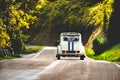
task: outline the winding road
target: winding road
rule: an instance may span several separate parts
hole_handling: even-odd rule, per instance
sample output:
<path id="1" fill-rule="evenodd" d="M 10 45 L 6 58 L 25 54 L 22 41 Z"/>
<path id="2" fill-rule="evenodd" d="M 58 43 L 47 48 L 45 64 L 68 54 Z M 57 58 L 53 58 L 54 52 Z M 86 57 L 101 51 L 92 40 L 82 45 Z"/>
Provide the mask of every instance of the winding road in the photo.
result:
<path id="1" fill-rule="evenodd" d="M 0 63 L 0 80 L 120 80 L 120 66 L 116 64 L 111 62 L 94 60 L 91 59 L 86 57 L 85 60 L 79 60 L 79 57 L 62 57 L 61 60 L 57 60 L 56 57 L 55 58 L 57 52 L 56 47 L 45 47 L 44 49 L 34 54 L 23 56 L 23 58 L 10 60 L 1 60 Z"/>

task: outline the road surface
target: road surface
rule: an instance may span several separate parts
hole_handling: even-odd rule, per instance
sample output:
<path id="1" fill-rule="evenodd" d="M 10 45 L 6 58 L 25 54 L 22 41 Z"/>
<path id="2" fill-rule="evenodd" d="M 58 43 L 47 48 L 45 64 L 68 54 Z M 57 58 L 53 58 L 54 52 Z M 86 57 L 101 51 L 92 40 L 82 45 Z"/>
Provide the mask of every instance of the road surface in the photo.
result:
<path id="1" fill-rule="evenodd" d="M 120 80 L 120 69 L 119 65 L 116 65 L 115 63 L 103 61 L 98 61 L 87 58 L 84 59 L 86 60 L 79 60 L 79 58 L 77 57 L 62 57 L 61 60 L 57 60 L 55 56 L 56 56 L 57 50 L 56 52 L 56 47 L 47 47 L 45 48 L 39 52 L 35 54 L 27 55 L 29 56 L 24 56 L 24 58 L 11 60 L 1 60 L 0 63 L 0 80 Z"/>

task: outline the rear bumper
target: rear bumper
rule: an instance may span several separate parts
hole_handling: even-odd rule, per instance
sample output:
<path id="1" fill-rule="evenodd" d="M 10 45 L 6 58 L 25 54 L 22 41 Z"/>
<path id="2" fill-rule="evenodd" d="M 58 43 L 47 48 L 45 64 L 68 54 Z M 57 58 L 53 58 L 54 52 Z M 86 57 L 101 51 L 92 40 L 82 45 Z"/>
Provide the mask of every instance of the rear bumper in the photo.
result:
<path id="1" fill-rule="evenodd" d="M 83 55 L 84 54 L 72 53 L 64 53 L 66 54 L 62 53 L 61 54 L 57 54 L 56 56 L 57 58 L 57 55 L 65 57 L 65 56 L 74 57 L 79 57 Z"/>

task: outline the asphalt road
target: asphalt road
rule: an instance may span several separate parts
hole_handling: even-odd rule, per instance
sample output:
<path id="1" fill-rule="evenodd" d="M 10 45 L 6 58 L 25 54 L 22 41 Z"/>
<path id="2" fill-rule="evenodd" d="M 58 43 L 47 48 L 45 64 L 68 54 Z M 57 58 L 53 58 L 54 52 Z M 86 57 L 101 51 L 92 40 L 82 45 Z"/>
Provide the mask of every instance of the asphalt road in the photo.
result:
<path id="1" fill-rule="evenodd" d="M 56 52 L 56 47 L 46 47 L 41 51 L 37 53 L 29 55 L 23 56 L 24 57 L 20 59 L 8 60 L 1 60 L 0 63 L 0 80 L 120 80 L 120 67 L 114 63 L 105 61 L 98 61 L 87 58 L 84 59 L 86 60 L 79 60 L 79 58 L 77 57 L 62 57 L 61 60 L 57 60 L 55 56 L 56 56 L 57 50 Z"/>

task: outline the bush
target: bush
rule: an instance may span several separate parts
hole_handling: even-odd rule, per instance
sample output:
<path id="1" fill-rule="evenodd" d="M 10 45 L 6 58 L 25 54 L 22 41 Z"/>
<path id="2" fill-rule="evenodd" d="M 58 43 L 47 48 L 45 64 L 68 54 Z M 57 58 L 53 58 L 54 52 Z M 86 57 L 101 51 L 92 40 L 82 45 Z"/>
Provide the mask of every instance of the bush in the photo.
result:
<path id="1" fill-rule="evenodd" d="M 34 53 L 42 49 L 44 47 L 42 46 L 34 46 L 32 47 L 27 47 L 24 51 L 25 55 L 26 54 Z"/>
<path id="2" fill-rule="evenodd" d="M 107 48 L 106 38 L 104 37 L 98 36 L 94 39 L 93 44 L 93 50 L 95 51 L 95 55 L 98 55 L 105 51 Z"/>
<path id="3" fill-rule="evenodd" d="M 113 47 L 107 50 L 99 55 L 95 56 L 92 56 L 90 57 L 98 60 L 102 60 L 113 61 L 120 61 L 120 44 L 116 45 Z"/>
<path id="4" fill-rule="evenodd" d="M 90 48 L 85 47 L 85 51 L 87 56 L 94 56 L 95 54 L 94 50 Z"/>
<path id="5" fill-rule="evenodd" d="M 3 59 L 15 59 L 20 57 L 11 56 L 7 56 Z"/>

